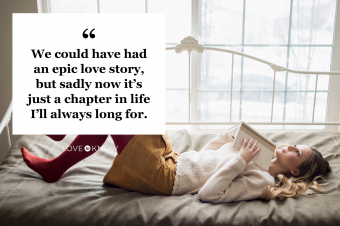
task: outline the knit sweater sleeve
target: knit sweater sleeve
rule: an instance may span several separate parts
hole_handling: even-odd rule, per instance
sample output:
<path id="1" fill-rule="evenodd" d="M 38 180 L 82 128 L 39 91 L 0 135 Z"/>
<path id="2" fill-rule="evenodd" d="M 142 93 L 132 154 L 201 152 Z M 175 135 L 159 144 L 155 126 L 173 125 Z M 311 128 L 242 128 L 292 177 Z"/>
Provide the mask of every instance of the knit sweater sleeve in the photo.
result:
<path id="1" fill-rule="evenodd" d="M 218 149 L 226 143 L 231 142 L 235 141 L 234 140 L 230 134 L 228 133 L 229 131 L 227 130 L 220 133 L 220 134 L 206 144 L 201 150 L 216 150 Z"/>
<path id="2" fill-rule="evenodd" d="M 221 167 L 217 172 L 213 174 L 203 186 L 198 193 L 198 198 L 204 202 L 219 203 L 236 201 L 249 200 L 254 199 L 259 197 L 262 193 L 262 189 L 266 184 L 266 182 L 263 182 L 263 178 L 259 180 L 259 178 L 255 176 L 250 175 L 241 177 L 237 177 L 244 169 L 247 165 L 245 161 L 238 155 L 235 156 Z"/>

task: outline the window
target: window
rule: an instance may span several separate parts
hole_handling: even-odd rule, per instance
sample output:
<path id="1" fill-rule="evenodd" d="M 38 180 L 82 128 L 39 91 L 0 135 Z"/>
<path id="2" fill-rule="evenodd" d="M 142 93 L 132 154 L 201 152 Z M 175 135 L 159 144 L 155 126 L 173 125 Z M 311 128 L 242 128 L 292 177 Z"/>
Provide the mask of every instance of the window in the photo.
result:
<path id="1" fill-rule="evenodd" d="M 297 1 L 288 0 L 272 1 L 268 0 L 220 1 L 201 0 L 199 6 L 199 15 L 198 19 L 199 29 L 199 41 L 206 46 L 226 48 L 255 56 L 273 63 L 295 70 L 320 71 L 330 71 L 333 42 L 334 25 L 336 5 L 336 0 L 317 1 L 313 0 Z M 272 93 L 273 71 L 266 65 L 241 57 L 235 57 L 233 89 L 232 121 L 238 121 L 242 120 L 254 122 L 270 122 Z M 230 89 L 231 55 L 213 52 L 207 52 L 200 56 L 200 65 L 197 94 L 198 95 L 197 116 L 197 121 L 223 121 L 230 112 Z M 273 122 L 311 122 L 313 115 L 313 106 L 316 75 L 301 75 L 285 72 L 276 72 Z M 325 122 L 326 116 L 329 75 L 319 75 L 314 120 L 316 122 Z M 324 126 L 262 126 L 257 128 L 304 128 L 323 129 Z M 213 126 L 202 126 L 199 128 L 213 128 Z"/>
<path id="2" fill-rule="evenodd" d="M 186 36 L 195 36 L 203 46 L 225 48 L 248 54 L 288 68 L 298 70 L 329 71 L 332 59 L 334 26 L 337 6 L 336 0 L 279 0 L 275 1 L 265 0 L 245 0 L 241 1 L 223 0 L 124 0 L 105 0 L 61 1 L 51 0 L 51 13 L 83 12 L 88 13 L 116 13 L 120 12 L 139 13 L 166 13 L 167 17 L 167 46 L 175 46 Z M 230 96 L 231 54 L 207 51 L 200 55 L 192 56 L 193 63 L 191 87 L 192 91 L 191 100 L 193 104 L 192 108 L 191 121 L 229 121 L 230 107 Z M 266 65 L 235 55 L 233 72 L 232 115 L 232 122 L 243 120 L 252 122 L 261 121 L 270 122 L 273 74 L 273 70 Z M 276 72 L 275 91 L 273 122 L 311 122 L 312 118 L 315 82 L 316 75 L 299 75 L 286 72 Z M 187 62 L 188 54 L 183 53 L 178 55 L 171 51 L 167 51 L 167 122 L 181 122 L 188 121 L 189 116 L 188 103 L 188 74 L 189 66 Z M 314 122 L 325 122 L 326 118 L 329 81 L 329 75 L 319 75 L 318 82 Z M 259 128 L 314 129 L 323 129 L 324 126 L 287 126 L 253 126 Z M 223 129 L 227 126 L 185 126 L 168 126 L 168 129 Z"/>

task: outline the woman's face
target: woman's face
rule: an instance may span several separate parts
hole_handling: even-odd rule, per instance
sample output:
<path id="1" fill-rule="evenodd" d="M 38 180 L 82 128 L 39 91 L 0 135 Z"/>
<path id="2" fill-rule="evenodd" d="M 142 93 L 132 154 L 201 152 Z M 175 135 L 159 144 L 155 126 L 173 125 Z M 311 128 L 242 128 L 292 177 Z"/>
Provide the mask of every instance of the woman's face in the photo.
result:
<path id="1" fill-rule="evenodd" d="M 312 150 L 309 146 L 305 145 L 299 145 L 289 146 L 289 145 L 276 150 L 277 161 L 278 161 L 283 169 L 288 172 L 288 171 L 295 176 L 296 176 L 300 173 L 299 168 L 300 165 L 304 162 L 309 159 L 313 151 Z"/>

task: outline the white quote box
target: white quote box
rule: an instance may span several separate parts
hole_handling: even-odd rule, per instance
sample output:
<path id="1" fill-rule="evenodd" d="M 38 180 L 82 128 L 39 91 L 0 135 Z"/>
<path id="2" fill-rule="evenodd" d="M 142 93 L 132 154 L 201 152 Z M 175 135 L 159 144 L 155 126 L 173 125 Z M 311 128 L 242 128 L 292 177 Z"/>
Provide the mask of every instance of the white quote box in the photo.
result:
<path id="1" fill-rule="evenodd" d="M 165 106 L 165 14 L 13 14 L 13 134 L 165 134 L 166 111 Z"/>

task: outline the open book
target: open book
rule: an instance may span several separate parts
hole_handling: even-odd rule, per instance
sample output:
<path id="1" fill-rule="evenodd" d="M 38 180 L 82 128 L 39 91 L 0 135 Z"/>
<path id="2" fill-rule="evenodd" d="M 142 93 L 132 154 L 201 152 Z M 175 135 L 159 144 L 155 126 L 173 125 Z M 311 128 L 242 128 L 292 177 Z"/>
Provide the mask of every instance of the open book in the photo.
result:
<path id="1" fill-rule="evenodd" d="M 271 161 L 275 151 L 276 145 L 270 140 L 266 138 L 254 129 L 244 122 L 243 121 L 239 124 L 234 127 L 238 128 L 237 133 L 236 131 L 234 142 L 232 147 L 238 151 L 241 147 L 243 143 L 243 139 L 246 138 L 248 142 L 250 138 L 254 138 L 252 139 L 258 141 L 258 143 L 257 147 L 261 147 L 261 151 L 251 160 L 260 166 L 265 170 L 268 171 Z"/>

